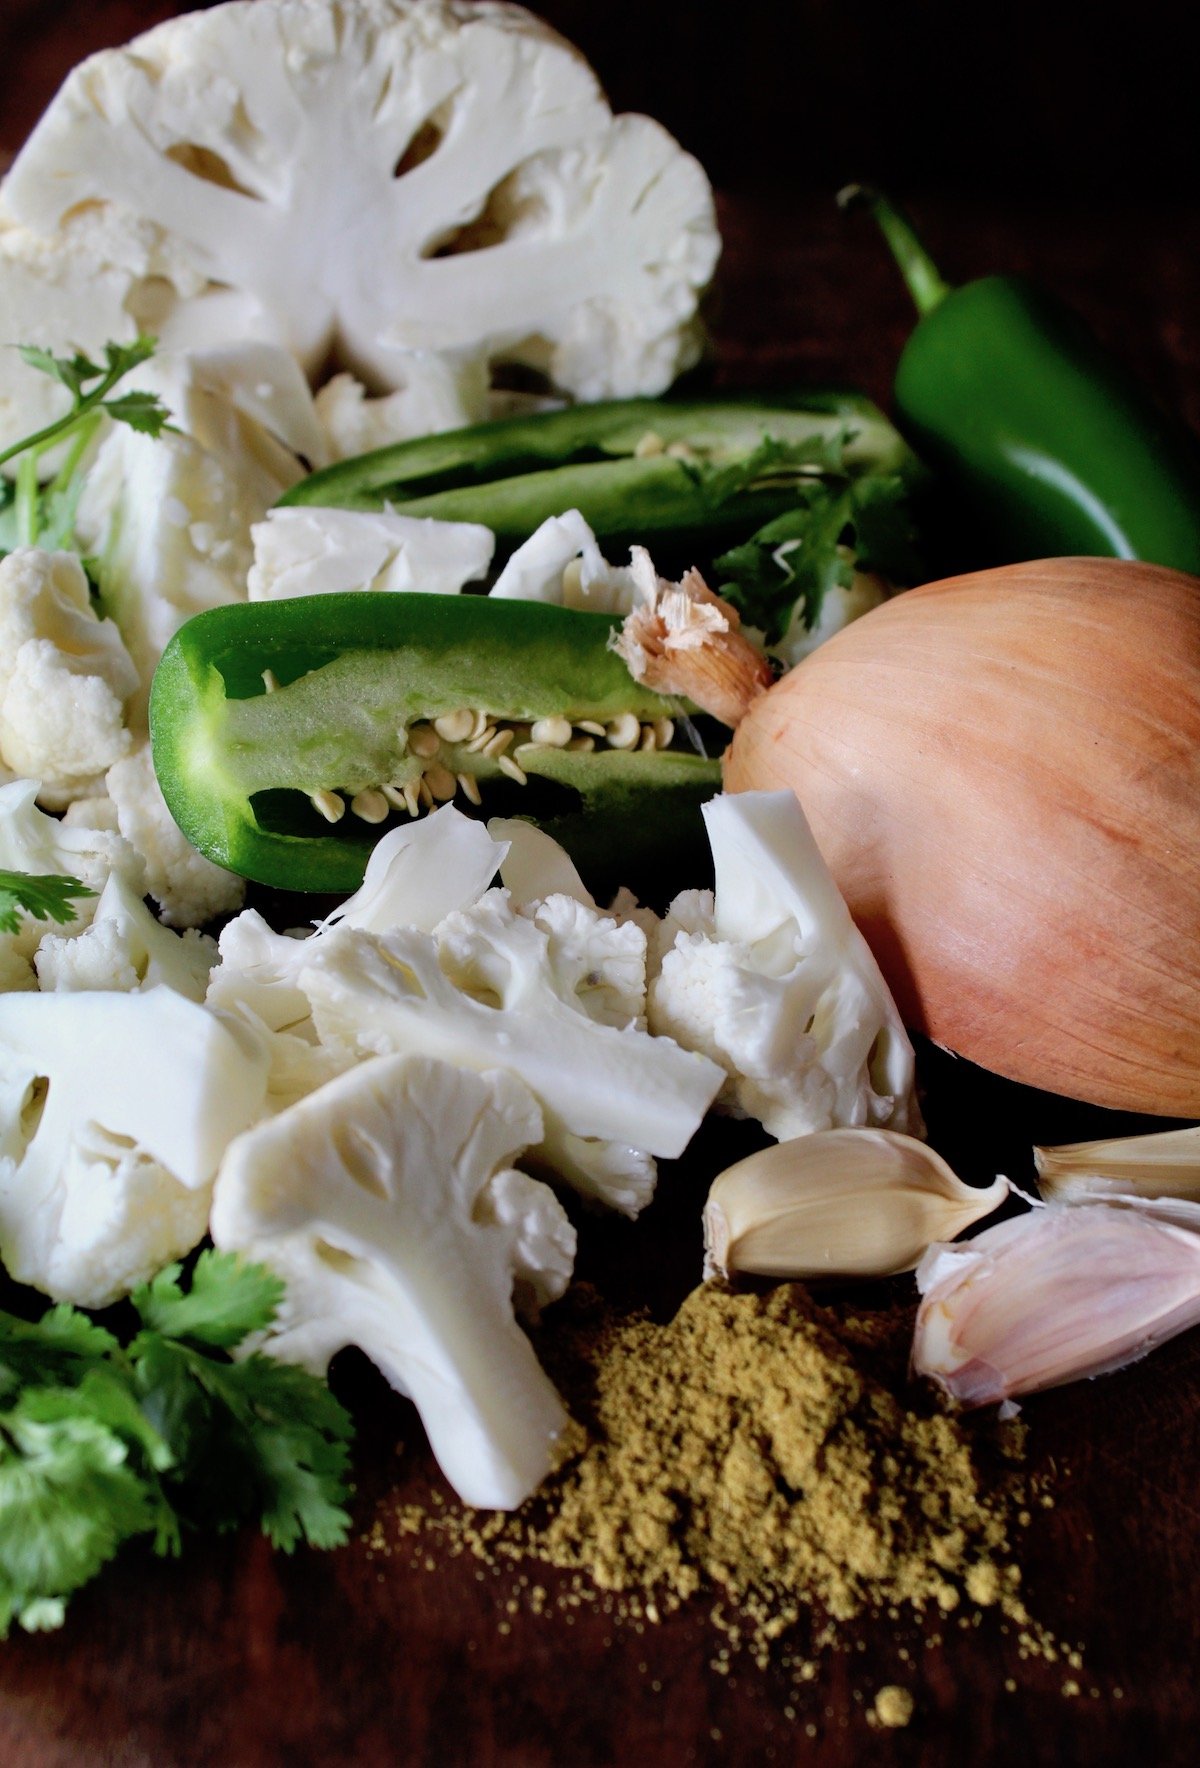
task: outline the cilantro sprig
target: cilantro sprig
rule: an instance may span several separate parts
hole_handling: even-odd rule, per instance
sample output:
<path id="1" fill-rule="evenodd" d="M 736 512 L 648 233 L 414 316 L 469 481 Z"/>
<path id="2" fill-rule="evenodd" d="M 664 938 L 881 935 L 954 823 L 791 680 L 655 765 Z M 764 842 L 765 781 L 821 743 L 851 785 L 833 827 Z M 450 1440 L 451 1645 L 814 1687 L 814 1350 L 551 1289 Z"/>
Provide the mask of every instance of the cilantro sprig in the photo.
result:
<path id="1" fill-rule="evenodd" d="M 25 364 L 59 382 L 70 393 L 71 405 L 58 419 L 0 451 L 0 468 L 16 458 L 19 462 L 10 503 L 0 514 L 0 550 L 39 545 L 51 550 L 70 545 L 83 483 L 82 464 L 104 416 L 155 438 L 170 428 L 170 414 L 156 394 L 136 389 L 117 394 L 118 383 L 153 355 L 157 340 L 142 334 L 129 344 L 107 343 L 101 364 L 78 352 L 61 358 L 44 348 L 30 345 L 16 346 Z M 47 450 L 65 444 L 65 451 L 56 475 L 45 485 L 41 484 L 40 463 Z"/>
<path id="2" fill-rule="evenodd" d="M 744 460 L 709 474 L 706 494 L 717 503 L 742 490 L 788 484 L 796 505 L 715 560 L 722 595 L 735 605 L 747 623 L 763 632 L 768 644 L 776 644 L 787 631 L 795 609 L 809 631 L 818 623 L 826 595 L 836 585 L 849 588 L 855 569 L 877 572 L 900 586 L 918 580 L 921 572 L 908 500 L 910 487 L 901 474 L 851 470 L 846 454 L 855 432 L 848 430 L 796 444 L 767 438 Z"/>
<path id="3" fill-rule="evenodd" d="M 0 933 L 16 933 L 19 929 L 22 914 L 63 925 L 71 923 L 77 916 L 72 901 L 93 896 L 94 890 L 72 877 L 53 874 L 34 874 L 0 869 Z"/>
<path id="4" fill-rule="evenodd" d="M 0 1312 L 0 1637 L 14 1620 L 29 1630 L 59 1626 L 70 1594 L 97 1574 L 126 1541 L 145 1534 L 158 1554 L 177 1554 L 188 1534 L 202 1528 L 224 1532 L 256 1521 L 275 1546 L 289 1552 L 300 1542 L 331 1548 L 346 1540 L 350 1418 L 321 1380 L 253 1353 L 234 1362 L 228 1353 L 271 1324 L 282 1298 L 283 1284 L 264 1268 L 212 1250 L 201 1253 L 188 1286 L 174 1264 L 130 1297 L 142 1325 L 127 1344 L 74 1308 L 59 1304 L 33 1324 Z"/>

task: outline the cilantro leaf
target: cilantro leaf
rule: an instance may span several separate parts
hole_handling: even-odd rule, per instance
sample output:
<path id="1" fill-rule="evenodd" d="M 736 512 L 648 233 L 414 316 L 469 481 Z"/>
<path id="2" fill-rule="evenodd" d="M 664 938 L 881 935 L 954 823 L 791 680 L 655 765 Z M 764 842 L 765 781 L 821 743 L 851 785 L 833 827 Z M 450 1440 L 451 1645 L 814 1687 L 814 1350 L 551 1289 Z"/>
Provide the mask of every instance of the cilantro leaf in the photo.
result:
<path id="1" fill-rule="evenodd" d="M 155 438 L 170 428 L 169 413 L 157 396 L 142 389 L 111 396 L 122 379 L 152 356 L 157 342 L 150 336 L 139 336 L 129 344 L 106 343 L 102 365 L 79 353 L 62 358 L 35 344 L 16 346 L 27 366 L 54 379 L 70 393 L 70 408 L 51 423 L 0 452 L 0 465 L 18 458 L 15 493 L 11 503 L 0 512 L 0 547 L 9 550 L 18 545 L 66 546 L 73 541 L 75 513 L 82 484 L 83 462 L 103 415 Z M 48 449 L 66 444 L 65 462 L 47 491 L 40 487 L 39 462 Z"/>
<path id="2" fill-rule="evenodd" d="M 0 1638 L 14 1619 L 29 1629 L 61 1625 L 67 1599 L 134 1535 L 149 1535 L 158 1554 L 179 1553 L 187 1534 L 203 1527 L 221 1532 L 256 1522 L 275 1545 L 290 1552 L 299 1542 L 328 1548 L 346 1541 L 351 1419 L 320 1379 L 254 1354 L 234 1363 L 227 1354 L 274 1319 L 284 1287 L 271 1272 L 230 1255 L 206 1250 L 197 1260 L 189 1283 L 175 1264 L 134 1293 L 142 1327 L 126 1350 L 115 1335 L 70 1306 L 53 1307 L 35 1324 L 0 1313 Z"/>
<path id="3" fill-rule="evenodd" d="M 816 434 L 801 440 L 786 440 L 765 434 L 759 443 L 745 456 L 727 463 L 693 466 L 708 503 L 715 507 L 744 492 L 797 483 L 802 490 L 805 481 L 844 472 L 845 448 L 853 438 L 852 430 L 844 429 L 831 435 Z"/>
<path id="4" fill-rule="evenodd" d="M 62 1392 L 32 1388 L 0 1420 L 0 1630 L 12 1617 L 37 1627 L 61 1620 L 62 1599 L 95 1575 L 125 1540 L 152 1527 L 153 1508 L 148 1490 L 128 1462 L 128 1447 L 118 1434 L 88 1414 L 64 1410 Z"/>
<path id="5" fill-rule="evenodd" d="M 339 1545 L 348 1537 L 349 1521 L 345 1508 L 351 1419 L 322 1381 L 305 1371 L 255 1355 L 233 1364 L 212 1358 L 185 1342 L 143 1333 L 134 1344 L 143 1408 L 166 1436 L 176 1464 L 166 1483 L 187 1518 L 222 1532 L 257 1518 L 274 1545 L 289 1551 L 302 1539 L 319 1548 Z"/>
<path id="6" fill-rule="evenodd" d="M 144 391 L 136 390 L 105 401 L 101 407 L 111 417 L 137 431 L 158 438 L 169 426 L 170 414 L 157 395 Z"/>
<path id="7" fill-rule="evenodd" d="M 206 1250 L 199 1256 L 192 1275 L 190 1292 L 185 1293 L 180 1282 L 181 1265 L 170 1265 L 151 1282 L 135 1290 L 131 1299 L 145 1327 L 169 1339 L 188 1339 L 211 1347 L 234 1348 L 250 1335 L 265 1329 L 274 1319 L 285 1289 L 281 1280 L 265 1267 L 245 1262 L 235 1254 Z"/>
<path id="8" fill-rule="evenodd" d="M 69 924 L 77 917 L 71 899 L 90 897 L 95 894 L 91 888 L 71 877 L 0 870 L 0 931 L 14 933 L 18 931 L 22 912 L 38 920 L 48 920 L 64 925 Z"/>
<path id="9" fill-rule="evenodd" d="M 895 584 L 913 583 L 920 575 L 905 481 L 898 475 L 867 473 L 858 477 L 819 479 L 797 488 L 797 506 L 759 529 L 749 540 L 716 559 L 722 592 L 738 609 L 747 623 L 764 632 L 768 645 L 782 640 L 797 612 L 805 629 L 811 631 L 819 620 L 826 596 L 834 586 L 849 587 L 855 569 L 876 572 Z"/>
<path id="10" fill-rule="evenodd" d="M 72 1387 L 82 1382 L 89 1371 L 118 1349 L 118 1339 L 75 1308 L 62 1303 L 50 1309 L 36 1325 L 0 1312 L 0 1403 L 26 1386 L 51 1384 Z"/>

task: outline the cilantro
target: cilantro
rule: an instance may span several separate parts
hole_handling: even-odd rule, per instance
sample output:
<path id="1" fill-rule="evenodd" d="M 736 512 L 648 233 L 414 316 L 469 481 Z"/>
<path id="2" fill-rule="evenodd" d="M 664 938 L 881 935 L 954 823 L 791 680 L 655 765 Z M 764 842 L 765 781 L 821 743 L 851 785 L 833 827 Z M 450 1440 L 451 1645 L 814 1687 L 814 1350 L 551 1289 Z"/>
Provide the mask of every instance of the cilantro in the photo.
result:
<path id="1" fill-rule="evenodd" d="M 142 1326 L 128 1345 L 72 1307 L 54 1307 L 33 1325 L 0 1312 L 0 1638 L 14 1619 L 29 1630 L 61 1625 L 68 1598 L 134 1536 L 149 1535 L 158 1554 L 178 1553 L 187 1534 L 203 1527 L 221 1532 L 255 1522 L 275 1545 L 288 1552 L 301 1542 L 329 1548 L 346 1540 L 350 1420 L 323 1382 L 306 1372 L 253 1354 L 233 1362 L 227 1353 L 271 1323 L 284 1287 L 269 1270 L 209 1250 L 199 1256 L 187 1287 L 176 1264 L 131 1297 Z"/>
<path id="2" fill-rule="evenodd" d="M 895 583 L 910 583 L 920 576 L 905 481 L 900 475 L 869 472 L 853 477 L 842 468 L 796 486 L 796 506 L 757 531 L 749 540 L 716 559 L 722 592 L 738 609 L 747 623 L 763 631 L 768 645 L 780 642 L 797 610 L 806 629 L 811 631 L 819 619 L 825 598 L 833 586 L 849 587 L 855 569 L 876 572 Z"/>
<path id="3" fill-rule="evenodd" d="M 104 415 L 154 438 L 171 428 L 168 412 L 156 395 L 136 389 L 113 396 L 120 381 L 154 354 L 155 339 L 141 335 L 128 345 L 106 343 L 102 364 L 77 352 L 71 357 L 58 357 L 38 346 L 17 346 L 26 365 L 58 381 L 71 395 L 71 406 L 60 418 L 0 452 L 0 466 L 19 457 L 14 488 L 0 508 L 0 550 L 36 545 L 53 549 L 72 545 L 75 516 L 83 481 L 82 464 Z M 63 460 L 55 476 L 45 488 L 40 484 L 39 461 L 50 448 L 66 444 Z"/>
<path id="4" fill-rule="evenodd" d="M 72 877 L 0 870 L 0 932 L 13 933 L 19 931 L 21 912 L 40 920 L 50 920 L 63 925 L 71 923 L 76 917 L 71 899 L 89 897 L 96 894 L 88 887 Z"/>

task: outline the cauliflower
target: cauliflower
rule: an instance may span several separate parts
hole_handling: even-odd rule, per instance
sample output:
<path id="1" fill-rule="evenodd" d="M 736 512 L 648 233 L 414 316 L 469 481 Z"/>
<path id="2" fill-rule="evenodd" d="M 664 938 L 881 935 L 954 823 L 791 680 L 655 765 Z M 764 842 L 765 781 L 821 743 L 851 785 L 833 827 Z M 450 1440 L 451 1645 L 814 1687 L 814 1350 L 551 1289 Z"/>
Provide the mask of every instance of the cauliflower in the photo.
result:
<path id="1" fill-rule="evenodd" d="M 191 846 L 170 815 L 159 788 L 148 743 L 144 743 L 133 753 L 110 769 L 106 777 L 106 789 L 115 807 L 120 832 L 145 862 L 147 891 L 158 901 L 163 922 L 172 927 L 196 927 L 239 908 L 245 896 L 245 881 L 212 863 Z"/>
<path id="2" fill-rule="evenodd" d="M 225 1146 L 262 1113 L 267 1065 L 256 1047 L 205 1009 L 166 987 L 143 993 L 16 994 L 0 997 L 0 1257 L 14 1279 L 41 1288 L 55 1299 L 87 1307 L 105 1307 L 195 1244 L 204 1234 L 212 1180 Z"/>
<path id="3" fill-rule="evenodd" d="M 89 927 L 69 934 L 47 933 L 42 939 L 35 958 L 38 980 L 43 990 L 93 990 L 131 992 L 164 985 L 196 1002 L 203 1001 L 218 951 L 214 940 L 192 930 L 179 934 L 160 924 L 122 875 L 111 875 L 97 904 Z"/>
<path id="4" fill-rule="evenodd" d="M 486 363 L 462 363 L 433 356 L 415 364 L 405 387 L 379 397 L 370 397 L 364 385 L 348 372 L 336 374 L 315 394 L 314 406 L 327 453 L 335 461 L 351 458 L 413 437 L 460 427 L 469 411 L 474 416 L 484 415 L 479 408 L 487 397 L 488 375 Z"/>
<path id="5" fill-rule="evenodd" d="M 140 688 L 130 719 L 143 727 L 151 678 L 165 644 L 186 618 L 205 609 L 245 599 L 252 554 L 251 528 L 279 497 L 304 475 L 305 467 L 293 448 L 322 448 L 306 385 L 291 357 L 279 350 L 245 345 L 242 349 L 154 359 L 137 370 L 137 387 L 158 395 L 181 433 L 164 432 L 157 439 L 116 423 L 107 433 L 86 476 L 74 526 L 81 548 L 96 558 L 104 605 L 117 623 L 135 664 Z M 278 439 L 276 429 L 288 435 L 290 446 Z"/>
<path id="6" fill-rule="evenodd" d="M 490 818 L 487 825 L 488 834 L 498 843 L 503 843 L 507 851 L 500 865 L 500 876 L 514 906 L 520 908 L 551 895 L 567 896 L 589 908 L 596 906 L 570 858 L 561 846 L 535 824 L 519 818 Z"/>
<path id="7" fill-rule="evenodd" d="M 700 166 L 645 116 L 614 117 L 582 56 L 518 6 L 465 7 L 453 0 L 240 0 L 165 21 L 124 48 L 100 51 L 70 74 L 7 175 L 0 204 L 3 250 L 16 271 L 0 286 L 0 335 L 80 348 L 150 330 L 171 350 L 251 338 L 285 346 L 312 375 L 333 355 L 386 389 L 403 390 L 414 430 L 483 418 L 493 368 L 514 363 L 539 371 L 564 392 L 586 399 L 659 392 L 699 356 L 697 305 L 719 254 L 711 192 Z M 19 389 L 8 378 L 0 394 L 28 430 L 42 420 L 55 389 Z"/>
<path id="8" fill-rule="evenodd" d="M 542 1136 L 541 1116 L 529 1088 L 509 1072 L 470 1073 L 432 1060 L 388 1056 L 361 1065 L 235 1141 L 222 1161 L 211 1217 L 215 1243 L 271 1265 L 287 1284 L 282 1310 L 258 1348 L 322 1374 L 340 1348 L 358 1345 L 417 1407 L 441 1468 L 466 1504 L 507 1509 L 520 1505 L 549 1471 L 567 1415 L 513 1315 L 514 1291 L 540 1303 L 559 1296 L 570 1279 L 575 1235 L 553 1193 L 508 1164 Z"/>
<path id="9" fill-rule="evenodd" d="M 465 584 L 486 577 L 495 546 L 491 530 L 479 524 L 445 522 L 390 513 L 303 507 L 270 510 L 265 519 L 251 530 L 255 557 L 247 581 L 250 601 L 357 590 L 398 591 L 457 594 Z"/>
<path id="10" fill-rule="evenodd" d="M 577 509 L 546 519 L 510 557 L 490 593 L 496 598 L 541 601 L 590 611 L 628 615 L 639 602 L 653 598 L 658 578 L 647 552 L 641 547 L 632 548 L 630 567 L 614 567 L 603 556 L 591 528 Z"/>
<path id="11" fill-rule="evenodd" d="M 41 782 L 40 798 L 53 809 L 95 790 L 106 769 L 126 754 L 132 741 L 123 721 L 123 705 L 138 687 L 138 675 L 113 621 L 98 619 L 91 606 L 87 581 L 77 557 L 23 548 L 0 560 L 0 758 L 15 773 Z"/>
<path id="12" fill-rule="evenodd" d="M 210 1005 L 253 1016 L 274 1031 L 291 1030 L 306 1036 L 311 1030 L 309 1002 L 299 983 L 300 973 L 331 929 L 339 925 L 383 934 L 401 926 L 430 932 L 448 911 L 474 903 L 489 886 L 507 852 L 507 846 L 449 804 L 423 819 L 393 828 L 372 850 L 362 885 L 308 936 L 275 933 L 255 910 L 247 910 L 226 925 L 220 937 L 220 967 L 214 972 L 208 998 Z"/>
<path id="13" fill-rule="evenodd" d="M 539 1101 L 546 1123 L 539 1156 L 572 1185 L 633 1216 L 653 1194 L 653 1155 L 675 1157 L 683 1151 L 720 1086 L 723 1073 L 714 1063 L 628 1025 L 622 1029 L 591 1017 L 578 991 L 584 980 L 575 961 L 556 971 L 549 931 L 514 911 L 504 890 L 492 890 L 471 907 L 445 917 L 433 937 L 411 929 L 380 936 L 349 928 L 337 930 L 315 947 L 299 975 L 321 1043 L 355 1057 L 389 1053 L 426 1054 L 476 1071 L 501 1065 L 522 1076 Z"/>
<path id="14" fill-rule="evenodd" d="M 71 901 L 76 929 L 89 925 L 97 906 L 97 899 L 113 873 L 119 873 L 138 894 L 143 886 L 144 868 L 138 855 L 120 834 L 110 829 L 85 826 L 47 816 L 37 808 L 38 782 L 18 779 L 0 787 L 0 869 L 43 875 L 71 875 L 97 894 Z M 34 985 L 32 959 L 49 930 L 47 923 L 27 916 L 16 934 L 0 934 L 0 987 L 28 989 Z"/>
<path id="15" fill-rule="evenodd" d="M 728 1076 L 721 1099 L 739 1114 L 756 1117 L 779 1141 L 833 1127 L 884 1125 L 901 1132 L 920 1133 L 921 1120 L 914 1096 L 914 1054 L 884 980 L 825 866 L 797 801 L 790 792 L 724 795 L 704 807 L 716 874 L 716 895 L 694 891 L 676 900 L 664 928 L 658 968 L 649 988 L 649 1027 L 720 1063 Z"/>

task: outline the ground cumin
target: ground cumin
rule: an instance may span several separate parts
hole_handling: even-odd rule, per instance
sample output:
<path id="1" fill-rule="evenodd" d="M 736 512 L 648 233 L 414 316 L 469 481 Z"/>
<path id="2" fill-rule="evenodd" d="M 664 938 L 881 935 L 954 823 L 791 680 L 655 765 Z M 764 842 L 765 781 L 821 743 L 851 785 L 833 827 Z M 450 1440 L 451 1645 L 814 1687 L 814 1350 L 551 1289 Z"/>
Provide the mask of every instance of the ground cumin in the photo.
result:
<path id="1" fill-rule="evenodd" d="M 1009 1618 L 1025 1622 L 1009 1531 L 1018 1497 L 1019 1426 L 969 1426 L 939 1409 L 932 1396 L 899 1398 L 912 1319 L 908 1311 L 848 1317 L 817 1304 L 802 1286 L 788 1283 L 759 1296 L 707 1285 L 692 1293 L 670 1324 L 614 1314 L 584 1285 L 571 1292 L 538 1347 L 581 1427 L 558 1470 L 520 1513 L 485 1517 L 407 1510 L 397 1518 L 405 1533 L 436 1529 L 453 1547 L 495 1560 L 538 1561 L 583 1574 L 602 1591 L 633 1594 L 650 1620 L 703 1591 L 720 1597 L 760 1642 L 786 1632 L 807 1609 L 838 1623 L 866 1611 L 908 1606 L 920 1612 L 998 1606 Z M 881 1723 L 902 1723 L 889 1696 Z"/>

